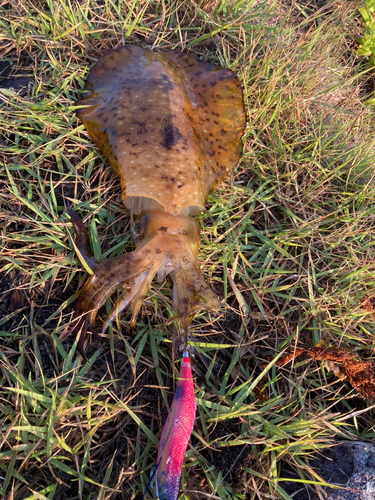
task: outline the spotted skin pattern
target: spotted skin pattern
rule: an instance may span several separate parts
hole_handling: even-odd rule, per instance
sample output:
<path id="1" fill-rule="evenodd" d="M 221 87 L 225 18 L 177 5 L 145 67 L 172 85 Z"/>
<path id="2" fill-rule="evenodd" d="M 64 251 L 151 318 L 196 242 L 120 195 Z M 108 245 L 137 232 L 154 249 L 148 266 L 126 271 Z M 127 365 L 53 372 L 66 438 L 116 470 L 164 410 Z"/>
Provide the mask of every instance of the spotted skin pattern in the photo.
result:
<path id="1" fill-rule="evenodd" d="M 173 302 L 180 326 L 174 345 L 181 352 L 186 349 L 189 323 L 200 309 L 219 309 L 217 297 L 204 281 L 197 264 L 197 257 L 200 239 L 198 222 L 191 216 L 203 211 L 209 194 L 237 163 L 241 157 L 245 115 L 242 92 L 236 75 L 230 70 L 217 67 L 185 53 L 152 51 L 138 46 L 123 46 L 103 56 L 90 71 L 86 83 L 87 96 L 75 103 L 80 106 L 77 113 L 84 123 L 90 136 L 120 179 L 123 203 L 139 217 L 140 230 L 137 248 L 132 252 L 98 264 L 87 249 L 87 237 L 80 223 L 73 221 L 77 237 L 77 247 L 93 273 L 82 289 L 76 307 L 74 325 L 67 334 L 79 335 L 78 349 L 82 352 L 87 331 L 99 337 L 95 325 L 97 313 L 109 297 L 120 288 L 124 290 L 101 327 L 101 333 L 105 332 L 112 320 L 129 306 L 132 313 L 130 324 L 132 328 L 155 274 L 161 281 L 168 276 L 173 286 Z"/>
<path id="2" fill-rule="evenodd" d="M 161 436 L 158 453 L 157 464 L 157 495 L 160 500 L 173 500 L 177 499 L 184 455 L 187 447 L 194 424 L 196 408 L 194 393 L 194 386 L 192 376 L 190 360 L 187 352 L 184 352 L 181 364 L 180 374 L 174 398 Z"/>
<path id="3" fill-rule="evenodd" d="M 192 206 L 195 213 L 204 211 L 208 194 L 225 175 L 235 166 L 241 155 L 245 117 L 242 94 L 237 78 L 233 72 L 199 60 L 187 54 L 176 52 L 156 52 L 135 46 L 125 46 L 114 50 L 102 57 L 89 73 L 86 84 L 89 95 L 77 103 L 88 106 L 77 111 L 90 135 L 120 178 L 124 202 L 130 209 L 131 199 L 135 197 L 151 198 L 172 215 L 179 215 Z"/>

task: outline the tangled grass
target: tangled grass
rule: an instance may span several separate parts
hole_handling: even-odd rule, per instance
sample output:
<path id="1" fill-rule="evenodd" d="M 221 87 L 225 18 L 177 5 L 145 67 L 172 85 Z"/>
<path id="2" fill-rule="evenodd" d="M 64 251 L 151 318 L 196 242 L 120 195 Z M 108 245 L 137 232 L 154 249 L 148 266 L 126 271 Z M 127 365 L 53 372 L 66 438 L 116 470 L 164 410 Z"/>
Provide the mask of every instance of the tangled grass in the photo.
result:
<path id="1" fill-rule="evenodd" d="M 73 205 L 87 224 L 95 257 L 100 261 L 132 250 L 129 215 L 121 203 L 119 184 L 75 116 L 73 102 L 81 93 L 88 70 L 103 53 L 126 42 L 160 50 L 180 49 L 237 72 L 243 87 L 248 116 L 243 158 L 237 169 L 210 195 L 208 213 L 200 216 L 202 235 L 199 265 L 223 304 L 219 314 L 199 314 L 193 322 L 194 347 L 208 356 L 207 366 L 197 366 L 206 378 L 196 377 L 197 419 L 183 470 L 181 498 L 291 499 L 291 482 L 303 489 L 306 498 L 322 498 L 326 482 L 312 469 L 309 459 L 314 453 L 339 441 L 374 438 L 373 404 L 317 363 L 300 360 L 281 368 L 274 361 L 288 347 L 311 347 L 322 339 L 337 347 L 346 346 L 367 361 L 374 361 L 374 313 L 363 305 L 375 295 L 375 188 L 374 111 L 365 105 L 370 81 L 356 54 L 355 40 L 361 32 L 355 3 L 337 0 L 309 2 L 293 0 L 202 1 L 90 0 L 15 0 L 0 2 L 1 49 L 0 72 L 0 187 L 0 338 L 1 345 L 0 412 L 0 495 L 8 500 L 55 499 L 140 499 L 156 460 L 158 441 L 172 395 L 176 366 L 170 349 L 172 305 L 168 284 L 153 284 L 133 334 L 127 327 L 127 314 L 114 323 L 100 345 L 89 344 L 87 362 L 76 353 L 76 342 L 58 340 L 71 321 L 74 303 L 86 275 L 75 255 L 68 209 Z"/>

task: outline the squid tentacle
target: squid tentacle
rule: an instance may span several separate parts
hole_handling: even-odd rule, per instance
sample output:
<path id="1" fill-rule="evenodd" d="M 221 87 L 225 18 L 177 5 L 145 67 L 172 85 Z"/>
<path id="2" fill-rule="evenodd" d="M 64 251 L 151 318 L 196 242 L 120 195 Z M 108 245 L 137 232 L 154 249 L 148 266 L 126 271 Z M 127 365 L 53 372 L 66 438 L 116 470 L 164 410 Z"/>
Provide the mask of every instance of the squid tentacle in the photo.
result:
<path id="1" fill-rule="evenodd" d="M 197 267 L 196 260 L 200 240 L 198 223 L 193 218 L 181 215 L 175 216 L 164 213 L 141 214 L 139 241 L 136 249 L 131 253 L 113 258 L 95 266 L 94 273 L 84 286 L 78 299 L 75 314 L 76 323 L 68 333 L 80 334 L 79 349 L 82 353 L 86 335 L 89 331 L 99 338 L 95 328 L 96 317 L 99 310 L 110 296 L 120 287 L 127 289 L 117 300 L 113 308 L 102 325 L 102 333 L 107 329 L 111 321 L 122 311 L 130 305 L 131 311 L 130 327 L 133 328 L 145 296 L 155 275 L 164 278 L 169 275 L 173 283 L 173 301 L 180 324 L 180 334 L 175 337 L 173 344 L 179 351 L 187 349 L 189 324 L 195 312 L 203 308 L 218 308 L 219 304 L 215 295 L 206 284 Z M 84 244 L 85 255 L 89 257 L 87 230 L 83 238 L 82 222 L 74 224 L 81 249 Z"/>
<path id="2" fill-rule="evenodd" d="M 124 291 L 117 300 L 114 306 L 102 325 L 102 333 L 105 333 L 109 326 L 112 321 L 125 309 L 130 305 L 134 298 L 139 287 L 147 276 L 148 272 L 147 270 L 139 275 L 134 279 L 134 286 L 129 290 Z"/>
<path id="3" fill-rule="evenodd" d="M 182 337 L 182 346 L 183 351 L 186 351 L 188 342 L 189 320 L 192 299 L 189 295 L 189 291 L 186 284 L 180 263 L 175 263 L 174 288 L 174 296 L 176 311 L 180 321 L 180 325 Z"/>
<path id="4" fill-rule="evenodd" d="M 132 314 L 130 322 L 130 327 L 133 328 L 135 324 L 139 311 L 142 305 L 143 300 L 148 290 L 155 275 L 158 271 L 165 261 L 165 256 L 161 256 L 163 257 L 155 262 L 148 272 L 143 282 L 138 289 L 135 295 L 134 299 L 131 304 L 131 308 Z"/>
<path id="5" fill-rule="evenodd" d="M 68 213 L 71 218 L 76 235 L 76 239 L 75 243 L 81 256 L 91 271 L 95 271 L 99 264 L 94 256 L 90 246 L 89 239 L 89 235 L 87 230 L 85 226 L 79 216 L 71 209 L 70 209 Z"/>
<path id="6" fill-rule="evenodd" d="M 98 311 L 103 306 L 105 302 L 120 286 L 124 286 L 129 282 L 133 287 L 136 282 L 136 278 L 152 266 L 152 257 L 147 250 L 142 249 L 131 253 L 116 257 L 98 265 L 94 273 L 85 284 L 78 299 L 75 311 L 74 326 L 61 338 L 63 339 L 70 335 L 80 336 L 78 347 L 79 351 L 83 354 L 83 348 L 86 336 L 88 332 L 92 333 L 99 340 L 99 335 L 95 328 L 95 322 Z M 142 283 L 137 283 L 138 288 Z"/>
<path id="7" fill-rule="evenodd" d="M 190 320 L 198 312 L 203 309 L 219 309 L 220 304 L 215 294 L 205 282 L 199 271 L 191 260 L 184 258 L 182 261 L 175 258 L 173 260 L 174 273 L 170 274 L 173 284 L 174 291 L 173 296 L 177 315 L 170 319 L 171 322 L 176 319 L 180 320 L 183 339 L 182 349 L 186 350 L 188 342 L 188 333 Z M 207 302 L 201 302 L 201 297 Z"/>
<path id="8" fill-rule="evenodd" d="M 113 308 L 103 323 L 101 333 L 105 332 L 110 324 L 116 316 L 122 312 L 126 307 L 131 306 L 132 316 L 130 322 L 130 327 L 133 328 L 135 324 L 137 317 L 145 296 L 155 275 L 163 264 L 165 260 L 165 255 L 161 258 L 157 259 L 151 267 L 146 271 L 136 276 L 131 284 L 131 289 L 123 293 L 116 302 Z"/>
<path id="9" fill-rule="evenodd" d="M 219 309 L 220 305 L 219 301 L 216 295 L 207 284 L 204 280 L 201 274 L 192 263 L 188 261 L 189 262 L 184 262 L 183 270 L 186 282 L 186 286 L 191 289 L 194 289 L 198 297 L 202 297 L 207 302 L 198 302 L 199 309 L 195 310 L 208 309 Z"/>

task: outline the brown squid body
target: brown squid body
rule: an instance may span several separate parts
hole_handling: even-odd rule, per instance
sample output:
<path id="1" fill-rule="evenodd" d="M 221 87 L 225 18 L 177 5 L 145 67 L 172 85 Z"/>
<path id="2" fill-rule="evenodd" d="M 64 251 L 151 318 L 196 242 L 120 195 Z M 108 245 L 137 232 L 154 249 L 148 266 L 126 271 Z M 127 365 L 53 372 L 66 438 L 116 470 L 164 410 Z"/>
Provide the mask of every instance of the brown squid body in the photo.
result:
<path id="1" fill-rule="evenodd" d="M 241 155 L 245 116 L 241 89 L 234 73 L 199 60 L 185 53 L 171 52 L 163 53 L 132 46 L 124 46 L 103 56 L 89 73 L 86 86 L 89 95 L 76 103 L 85 106 L 78 111 L 91 137 L 121 180 L 123 203 L 139 216 L 140 226 L 139 242 L 135 251 L 99 264 L 92 257 L 87 247 L 87 235 L 82 223 L 73 216 L 79 250 L 94 273 L 82 289 L 76 308 L 76 333 L 81 332 L 80 347 L 81 351 L 87 330 L 95 334 L 95 319 L 100 306 L 121 286 L 124 290 L 102 327 L 104 332 L 114 317 L 129 305 L 132 310 L 131 326 L 133 325 L 145 295 L 155 275 L 162 279 L 168 275 L 173 283 L 173 295 L 176 312 L 180 319 L 183 348 L 186 348 L 189 321 L 200 308 L 218 308 L 218 300 L 202 278 L 196 262 L 200 239 L 198 223 L 192 216 L 204 210 L 208 194 L 237 163 Z"/>

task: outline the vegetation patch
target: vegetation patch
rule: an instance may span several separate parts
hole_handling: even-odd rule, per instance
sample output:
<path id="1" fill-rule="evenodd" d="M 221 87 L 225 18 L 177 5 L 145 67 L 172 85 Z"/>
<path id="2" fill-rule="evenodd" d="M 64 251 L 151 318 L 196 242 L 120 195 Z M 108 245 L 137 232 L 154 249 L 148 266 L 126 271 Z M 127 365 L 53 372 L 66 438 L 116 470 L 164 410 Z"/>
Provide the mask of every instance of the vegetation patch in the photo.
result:
<path id="1" fill-rule="evenodd" d="M 2 43 L 0 68 L 0 416 L 0 496 L 15 500 L 48 499 L 140 499 L 155 465 L 159 438 L 173 395 L 178 366 L 171 353 L 173 305 L 169 284 L 153 282 L 133 332 L 129 328 L 129 313 L 113 323 L 99 346 L 94 341 L 87 346 L 87 360 L 79 356 L 75 339 L 60 340 L 70 325 L 75 301 L 87 275 L 75 254 L 69 208 L 74 208 L 88 228 L 92 250 L 99 261 L 133 250 L 130 215 L 121 202 L 119 184 L 76 118 L 74 102 L 80 96 L 88 71 L 103 53 L 127 43 L 159 50 L 182 50 L 236 72 L 243 88 L 248 118 L 242 162 L 209 198 L 208 212 L 199 216 L 202 233 L 199 266 L 223 305 L 218 314 L 200 313 L 193 322 L 193 344 L 197 351 L 195 384 L 198 407 L 193 435 L 185 459 L 181 485 L 182 498 L 290 499 L 288 484 L 293 480 L 312 498 L 330 486 L 312 469 L 311 456 L 339 441 L 374 438 L 373 401 L 359 394 L 346 378 L 335 376 L 330 365 L 298 358 L 283 366 L 276 366 L 284 351 L 313 353 L 319 341 L 350 354 L 350 362 L 374 366 L 375 215 L 375 165 L 374 110 L 364 103 L 372 96 L 370 72 L 357 52 L 356 40 L 364 34 L 357 2 L 280 0 L 218 1 L 17 0 L 0 4 Z"/>

